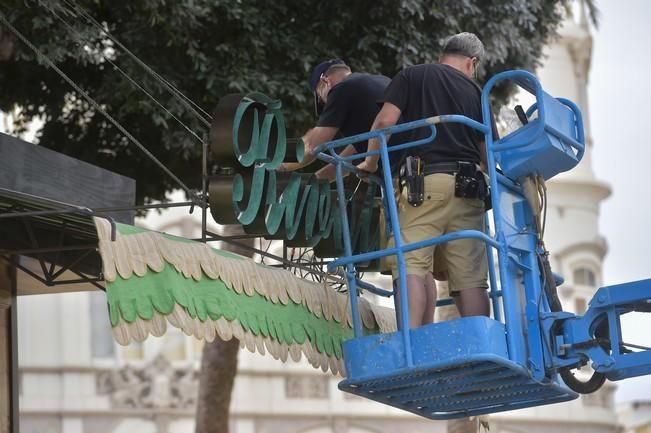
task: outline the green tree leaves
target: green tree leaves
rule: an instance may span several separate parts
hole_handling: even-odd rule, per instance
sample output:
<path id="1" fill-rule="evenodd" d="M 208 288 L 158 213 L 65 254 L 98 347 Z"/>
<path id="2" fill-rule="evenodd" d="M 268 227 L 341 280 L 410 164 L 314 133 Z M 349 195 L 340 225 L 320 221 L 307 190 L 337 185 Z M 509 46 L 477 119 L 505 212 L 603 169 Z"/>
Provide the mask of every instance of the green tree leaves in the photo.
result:
<path id="1" fill-rule="evenodd" d="M 392 76 L 406 65 L 436 61 L 443 38 L 458 31 L 475 31 L 485 43 L 488 54 L 480 69 L 480 81 L 501 70 L 518 68 L 535 69 L 543 47 L 558 27 L 569 0 L 429 0 L 384 0 L 332 1 L 300 0 L 273 2 L 246 0 L 154 0 L 131 2 L 110 2 L 103 0 L 77 0 L 80 7 L 72 0 L 5 0 L 0 10 L 10 22 L 115 117 L 156 156 L 189 186 L 200 188 L 201 143 L 104 59 L 109 58 L 201 137 L 205 130 L 200 121 L 156 80 L 82 15 L 86 11 L 143 61 L 209 113 L 226 93 L 259 91 L 282 100 L 290 136 L 297 136 L 314 123 L 307 78 L 313 65 L 326 58 L 342 57 L 356 70 Z M 139 202 L 162 198 L 175 184 L 84 101 L 54 72 L 42 65 L 28 47 L 16 40 L 11 58 L 0 63 L 0 110 L 21 107 L 20 127 L 39 115 L 46 121 L 40 135 L 40 144 L 137 179 Z M 499 89 L 498 97 L 505 99 L 508 89 Z"/>

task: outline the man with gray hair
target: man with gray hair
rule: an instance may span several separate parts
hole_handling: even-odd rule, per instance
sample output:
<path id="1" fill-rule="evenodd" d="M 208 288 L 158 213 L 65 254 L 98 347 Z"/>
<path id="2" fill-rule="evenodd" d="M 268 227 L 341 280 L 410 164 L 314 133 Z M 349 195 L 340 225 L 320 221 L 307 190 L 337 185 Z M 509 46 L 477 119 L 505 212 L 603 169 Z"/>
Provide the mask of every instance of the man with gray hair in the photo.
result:
<path id="1" fill-rule="evenodd" d="M 483 230 L 486 183 L 479 166 L 486 166 L 483 134 L 456 122 L 437 125 L 437 135 L 433 141 L 408 150 L 408 156 L 401 170 L 401 184 L 405 185 L 398 200 L 399 218 L 403 243 L 412 243 L 460 230 Z M 478 64 L 485 54 L 483 44 L 475 34 L 463 32 L 449 37 L 445 42 L 438 64 L 423 64 L 406 68 L 395 76 L 385 92 L 384 103 L 373 124 L 372 130 L 394 126 L 402 117 L 402 123 L 440 115 L 457 114 L 482 122 L 481 89 L 473 80 Z M 489 315 L 490 309 L 487 294 L 487 264 L 485 244 L 475 239 L 462 239 L 450 242 L 443 246 L 423 248 L 405 254 L 410 317 L 409 322 L 412 328 L 431 322 L 431 310 L 426 307 L 436 303 L 436 292 L 431 283 L 435 250 L 440 248 L 448 276 L 449 289 L 462 316 Z M 413 141 L 427 137 L 430 128 L 420 128 L 401 135 L 401 142 Z M 378 156 L 369 156 L 357 167 L 370 172 L 376 172 L 378 164 Z M 379 140 L 369 140 L 368 151 L 379 149 Z M 397 267 L 394 262 L 393 275 L 397 279 Z"/>

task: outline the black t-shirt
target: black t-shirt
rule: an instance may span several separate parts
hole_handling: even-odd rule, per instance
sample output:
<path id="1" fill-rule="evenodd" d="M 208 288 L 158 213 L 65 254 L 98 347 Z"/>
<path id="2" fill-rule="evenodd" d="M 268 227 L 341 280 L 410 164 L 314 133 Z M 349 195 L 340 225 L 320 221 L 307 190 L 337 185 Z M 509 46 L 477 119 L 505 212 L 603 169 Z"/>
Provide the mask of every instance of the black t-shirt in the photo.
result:
<path id="1" fill-rule="evenodd" d="M 381 75 L 374 75 L 363 73 L 352 73 L 342 81 L 333 87 L 328 94 L 327 102 L 318 120 L 317 126 L 324 127 L 337 127 L 342 138 L 370 131 L 372 125 L 382 105 L 385 91 L 391 81 L 388 77 Z M 392 169 L 398 168 L 396 162 L 400 159 L 399 152 L 389 152 Z M 368 144 L 366 141 L 352 144 L 358 153 L 366 152 Z M 362 159 L 354 160 L 355 164 L 361 163 Z"/>
<path id="2" fill-rule="evenodd" d="M 403 123 L 434 116 L 450 114 L 459 114 L 482 123 L 481 90 L 477 84 L 457 69 L 444 64 L 422 64 L 404 69 L 393 78 L 385 93 L 385 101 L 393 104 L 401 110 Z M 433 142 L 406 150 L 409 154 L 420 156 L 427 163 L 456 161 L 481 162 L 480 144 L 484 139 L 483 134 L 469 127 L 456 123 L 436 124 L 437 134 Z M 402 143 L 424 138 L 429 135 L 429 128 L 420 128 L 401 134 L 399 139 Z"/>

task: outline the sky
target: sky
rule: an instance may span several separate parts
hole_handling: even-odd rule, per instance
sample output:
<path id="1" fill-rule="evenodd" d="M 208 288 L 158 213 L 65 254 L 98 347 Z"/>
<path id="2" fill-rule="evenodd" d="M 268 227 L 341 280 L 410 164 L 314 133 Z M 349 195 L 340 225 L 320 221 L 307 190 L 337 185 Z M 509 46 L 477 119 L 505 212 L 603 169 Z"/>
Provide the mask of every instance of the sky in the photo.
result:
<path id="1" fill-rule="evenodd" d="M 592 64 L 589 82 L 589 98 L 592 135 L 594 141 L 593 166 L 596 177 L 612 185 L 613 194 L 601 205 L 600 230 L 610 246 L 603 267 L 603 284 L 607 285 L 651 278 L 651 256 L 648 252 L 651 244 L 651 202 L 651 191 L 645 189 L 651 185 L 651 171 L 648 164 L 651 159 L 651 143 L 645 136 L 645 127 L 651 126 L 651 55 L 647 44 L 651 37 L 651 2 L 644 0 L 600 0 L 597 4 L 601 12 L 599 27 L 593 31 L 594 42 Z M 617 403 L 638 399 L 651 400 L 651 376 L 618 382 Z M 637 342 L 651 346 L 651 318 L 638 318 L 624 322 L 624 340 L 629 335 Z"/>

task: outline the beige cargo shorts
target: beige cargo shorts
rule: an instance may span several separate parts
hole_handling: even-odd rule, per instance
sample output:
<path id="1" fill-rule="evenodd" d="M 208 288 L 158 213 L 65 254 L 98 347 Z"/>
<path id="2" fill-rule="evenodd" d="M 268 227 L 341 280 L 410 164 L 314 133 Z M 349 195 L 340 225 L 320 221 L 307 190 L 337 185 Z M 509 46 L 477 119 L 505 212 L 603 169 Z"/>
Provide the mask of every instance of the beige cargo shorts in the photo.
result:
<path id="1" fill-rule="evenodd" d="M 484 202 L 479 199 L 455 197 L 455 176 L 443 172 L 425 176 L 424 201 L 420 206 L 414 207 L 407 203 L 407 192 L 404 188 L 398 198 L 398 211 L 403 245 L 435 237 L 460 230 L 484 230 Z M 418 249 L 405 254 L 407 274 L 424 276 L 429 272 L 439 273 L 443 270 L 447 271 L 448 282 L 451 294 L 467 288 L 488 288 L 487 279 L 488 268 L 485 243 L 476 239 L 459 239 L 440 245 Z M 390 256 L 387 261 L 394 279 L 398 278 L 396 256 Z M 390 248 L 394 245 L 392 238 L 386 243 Z"/>

